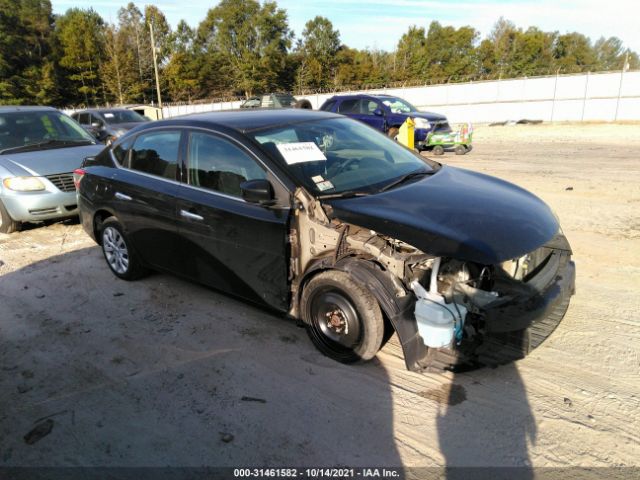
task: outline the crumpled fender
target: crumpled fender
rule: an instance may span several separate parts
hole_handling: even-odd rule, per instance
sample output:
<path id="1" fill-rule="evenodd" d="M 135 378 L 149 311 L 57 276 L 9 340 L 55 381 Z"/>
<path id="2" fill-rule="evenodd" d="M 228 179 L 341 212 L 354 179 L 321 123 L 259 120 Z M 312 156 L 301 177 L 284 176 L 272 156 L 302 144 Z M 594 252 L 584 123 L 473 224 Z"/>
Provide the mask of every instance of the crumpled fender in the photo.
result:
<path id="1" fill-rule="evenodd" d="M 346 272 L 368 289 L 374 295 L 386 316 L 396 331 L 402 347 L 407 369 L 413 371 L 418 371 L 422 369 L 418 362 L 426 356 L 428 348 L 423 343 L 418 333 L 417 324 L 413 312 L 415 301 L 413 294 L 408 292 L 402 297 L 397 296 L 398 286 L 393 277 L 390 273 L 374 262 L 351 257 L 347 257 L 337 262 L 333 268 Z"/>

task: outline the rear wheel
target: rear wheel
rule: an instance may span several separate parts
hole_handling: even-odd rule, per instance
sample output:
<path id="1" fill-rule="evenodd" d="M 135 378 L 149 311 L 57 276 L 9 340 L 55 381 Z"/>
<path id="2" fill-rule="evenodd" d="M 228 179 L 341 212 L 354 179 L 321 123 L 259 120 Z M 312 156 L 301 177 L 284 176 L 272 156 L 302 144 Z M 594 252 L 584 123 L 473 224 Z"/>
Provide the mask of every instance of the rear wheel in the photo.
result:
<path id="1" fill-rule="evenodd" d="M 392 138 L 392 139 L 397 141 L 397 137 L 399 132 L 399 129 L 395 127 L 391 127 L 387 132 L 388 137 Z"/>
<path id="2" fill-rule="evenodd" d="M 9 234 L 19 230 L 21 223 L 16 221 L 11 217 L 0 199 L 0 233 L 5 233 Z"/>
<path id="3" fill-rule="evenodd" d="M 100 237 L 103 253 L 109 267 L 114 274 L 118 277 L 125 280 L 134 280 L 142 277 L 147 273 L 147 269 L 143 267 L 141 262 L 136 253 L 132 250 L 131 245 L 127 238 L 121 225 L 115 218 L 108 218 L 101 224 Z"/>
<path id="4" fill-rule="evenodd" d="M 301 302 L 301 308 L 307 327 L 307 331 L 314 345 L 325 355 L 343 363 L 371 360 L 381 348 L 384 332 L 384 320 L 379 306 L 372 293 L 355 282 L 347 273 L 339 271 L 326 271 L 312 278 L 303 291 Z"/>
<path id="5" fill-rule="evenodd" d="M 305 99 L 301 99 L 301 100 L 296 101 L 294 105 L 294 108 L 307 109 L 311 110 L 313 108 L 311 103 L 309 100 Z"/>
<path id="6" fill-rule="evenodd" d="M 467 153 L 467 150 L 465 146 L 460 144 L 461 145 L 457 145 L 454 150 L 456 155 L 463 155 Z"/>

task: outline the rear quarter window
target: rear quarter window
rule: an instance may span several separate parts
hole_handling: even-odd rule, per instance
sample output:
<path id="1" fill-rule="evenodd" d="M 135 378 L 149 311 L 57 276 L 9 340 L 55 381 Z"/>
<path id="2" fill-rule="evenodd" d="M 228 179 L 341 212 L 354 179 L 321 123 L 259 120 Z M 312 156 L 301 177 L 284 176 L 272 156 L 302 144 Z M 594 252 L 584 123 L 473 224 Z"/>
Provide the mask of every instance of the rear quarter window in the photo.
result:
<path id="1" fill-rule="evenodd" d="M 321 110 L 326 111 L 333 111 L 334 105 L 335 107 L 336 102 L 335 100 L 331 100 L 326 102 L 322 105 Z"/>

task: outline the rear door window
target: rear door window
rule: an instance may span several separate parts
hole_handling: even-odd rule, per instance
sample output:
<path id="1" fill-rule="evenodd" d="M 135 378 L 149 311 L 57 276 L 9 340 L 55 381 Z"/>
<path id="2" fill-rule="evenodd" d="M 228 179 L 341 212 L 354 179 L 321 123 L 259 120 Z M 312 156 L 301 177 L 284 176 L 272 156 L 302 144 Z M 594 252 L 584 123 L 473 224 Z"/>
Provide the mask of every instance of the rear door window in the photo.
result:
<path id="1" fill-rule="evenodd" d="M 164 130 L 140 134 L 135 141 L 128 160 L 128 168 L 145 173 L 173 180 L 176 180 L 181 134 L 181 132 L 176 130 Z"/>
<path id="2" fill-rule="evenodd" d="M 338 109 L 338 113 L 349 114 L 356 114 L 360 112 L 359 105 L 361 100 L 357 99 L 348 99 L 342 101 Z"/>
<path id="3" fill-rule="evenodd" d="M 78 115 L 77 121 L 82 125 L 88 125 L 91 123 L 89 122 L 90 114 L 88 113 L 82 113 Z"/>
<path id="4" fill-rule="evenodd" d="M 188 146 L 188 183 L 193 186 L 207 189 L 236 197 L 241 197 L 240 183 L 248 180 L 266 179 L 267 175 L 264 169 L 247 151 L 225 139 L 211 134 L 200 132 L 191 132 Z"/>

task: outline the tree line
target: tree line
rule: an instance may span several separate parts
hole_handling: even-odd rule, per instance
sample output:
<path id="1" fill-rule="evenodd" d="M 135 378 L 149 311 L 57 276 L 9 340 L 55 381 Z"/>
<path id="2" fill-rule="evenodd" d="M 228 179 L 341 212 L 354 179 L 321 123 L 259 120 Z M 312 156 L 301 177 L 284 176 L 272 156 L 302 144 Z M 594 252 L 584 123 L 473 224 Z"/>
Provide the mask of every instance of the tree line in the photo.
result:
<path id="1" fill-rule="evenodd" d="M 195 29 L 181 20 L 173 30 L 160 8 L 149 4 L 142 10 L 132 2 L 120 9 L 115 23 L 108 23 L 93 9 L 71 8 L 61 15 L 53 15 L 50 0 L 0 0 L 0 104 L 36 104 L 57 106 L 138 103 L 154 101 L 154 71 L 149 26 L 153 27 L 161 90 L 165 101 L 192 101 L 202 98 L 226 98 L 275 91 L 290 91 L 301 93 L 402 84 L 410 85 L 484 79 L 622 69 L 626 58 L 631 69 L 640 67 L 639 54 L 623 49 L 623 42 L 616 37 L 601 38 L 594 42 L 581 33 L 546 32 L 534 27 L 523 30 L 501 17 L 485 39 L 471 25 L 457 28 L 432 21 L 427 29 L 414 26 L 402 35 L 394 51 L 350 48 L 342 43 L 339 32 L 327 18 L 317 16 L 307 22 L 298 38 L 290 28 L 286 11 L 272 1 L 242 0 L 223 0 L 207 12 L 205 17 Z"/>

